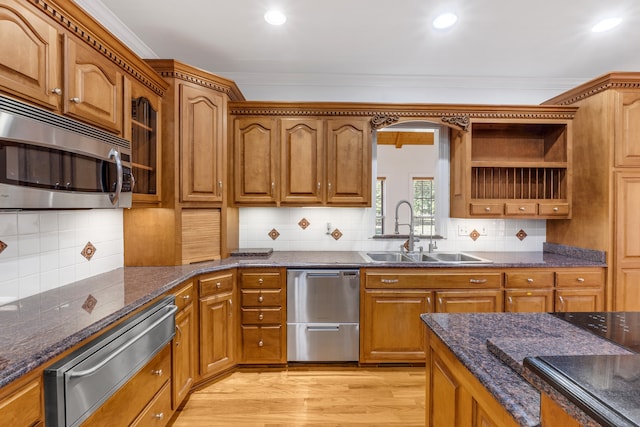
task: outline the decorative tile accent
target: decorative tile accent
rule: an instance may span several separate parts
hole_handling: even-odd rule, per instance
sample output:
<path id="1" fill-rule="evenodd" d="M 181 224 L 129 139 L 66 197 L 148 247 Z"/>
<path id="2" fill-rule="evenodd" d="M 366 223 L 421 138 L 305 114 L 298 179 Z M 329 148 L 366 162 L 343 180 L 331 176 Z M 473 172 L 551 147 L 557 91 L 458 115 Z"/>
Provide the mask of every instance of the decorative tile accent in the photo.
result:
<path id="1" fill-rule="evenodd" d="M 335 240 L 339 240 L 343 235 L 343 234 L 339 229 L 335 229 L 331 234 L 331 235 Z"/>
<path id="2" fill-rule="evenodd" d="M 280 233 L 274 228 L 268 233 L 269 237 L 271 237 L 272 240 L 276 240 L 280 235 Z"/>
<path id="3" fill-rule="evenodd" d="M 97 249 L 96 248 L 91 242 L 88 242 L 85 246 L 81 253 L 87 260 L 91 260 Z"/>
<path id="4" fill-rule="evenodd" d="M 0 253 L 2 253 L 8 246 L 7 244 L 1 241 L 0 242 Z"/>
<path id="5" fill-rule="evenodd" d="M 90 293 L 81 307 L 88 313 L 91 314 L 97 303 L 97 299 L 93 296 Z"/>
<path id="6" fill-rule="evenodd" d="M 472 240 L 475 241 L 480 237 L 480 233 L 476 230 L 474 229 L 469 235 Z"/>
<path id="7" fill-rule="evenodd" d="M 307 228 L 310 224 L 310 223 L 306 218 L 302 218 L 298 223 L 298 224 L 303 230 Z"/>
<path id="8" fill-rule="evenodd" d="M 516 233 L 516 237 L 521 241 L 522 241 L 527 237 L 527 233 L 523 230 L 521 229 Z"/>
<path id="9" fill-rule="evenodd" d="M 409 252 L 409 242 L 408 240 L 404 242 L 403 246 L 407 252 L 408 250 Z"/>

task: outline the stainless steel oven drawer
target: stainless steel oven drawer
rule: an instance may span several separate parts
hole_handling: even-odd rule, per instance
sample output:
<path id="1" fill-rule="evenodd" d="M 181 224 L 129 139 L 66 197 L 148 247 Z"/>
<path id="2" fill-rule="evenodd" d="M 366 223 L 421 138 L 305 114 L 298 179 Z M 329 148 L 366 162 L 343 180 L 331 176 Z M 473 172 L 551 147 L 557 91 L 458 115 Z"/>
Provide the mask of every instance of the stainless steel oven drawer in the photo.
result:
<path id="1" fill-rule="evenodd" d="M 320 324 L 306 323 L 291 324 L 287 324 L 287 351 L 288 361 L 311 362 L 335 362 L 358 361 L 359 357 L 359 325 L 355 323 L 324 323 Z"/>

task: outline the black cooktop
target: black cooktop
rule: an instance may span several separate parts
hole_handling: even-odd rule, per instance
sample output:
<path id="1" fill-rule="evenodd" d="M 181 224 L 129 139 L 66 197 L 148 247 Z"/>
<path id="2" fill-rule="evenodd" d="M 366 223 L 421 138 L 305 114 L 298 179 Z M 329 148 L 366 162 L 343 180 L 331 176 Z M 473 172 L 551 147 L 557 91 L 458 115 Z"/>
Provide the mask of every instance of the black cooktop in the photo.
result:
<path id="1" fill-rule="evenodd" d="M 634 352 L 640 353 L 640 312 L 568 312 L 564 313 L 552 313 L 553 315 L 574 325 L 591 332 L 599 336 L 609 340 Z"/>

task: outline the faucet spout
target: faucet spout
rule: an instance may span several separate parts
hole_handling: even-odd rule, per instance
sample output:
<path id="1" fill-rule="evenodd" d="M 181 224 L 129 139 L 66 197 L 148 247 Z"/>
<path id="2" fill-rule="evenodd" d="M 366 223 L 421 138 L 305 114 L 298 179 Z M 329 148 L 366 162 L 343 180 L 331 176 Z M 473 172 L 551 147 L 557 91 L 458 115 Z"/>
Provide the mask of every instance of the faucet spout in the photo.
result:
<path id="1" fill-rule="evenodd" d="M 395 234 L 399 234 L 399 225 L 408 225 L 409 229 L 408 252 L 414 252 L 414 245 L 415 241 L 414 234 L 414 217 L 413 208 L 410 202 L 406 200 L 400 200 L 397 204 L 395 210 Z M 400 206 L 404 204 L 408 205 L 410 212 L 410 224 L 400 224 L 399 221 L 398 214 Z"/>

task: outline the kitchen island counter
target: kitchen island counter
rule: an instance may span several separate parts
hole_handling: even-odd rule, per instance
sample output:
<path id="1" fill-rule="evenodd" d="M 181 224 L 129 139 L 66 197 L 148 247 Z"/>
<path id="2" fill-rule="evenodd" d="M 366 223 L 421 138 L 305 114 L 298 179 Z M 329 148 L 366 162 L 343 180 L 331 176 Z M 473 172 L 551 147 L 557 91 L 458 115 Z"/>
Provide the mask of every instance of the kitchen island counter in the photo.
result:
<path id="1" fill-rule="evenodd" d="M 544 356 L 562 357 L 569 361 L 574 356 L 577 364 L 583 356 L 598 355 L 608 359 L 621 356 L 634 358 L 640 356 L 617 345 L 546 313 L 493 313 L 439 314 L 421 315 L 429 330 L 428 345 L 432 354 L 446 348 L 511 417 L 516 422 L 512 425 L 535 426 L 540 425 L 540 392 L 542 391 L 581 425 L 600 425 L 594 419 L 574 404 L 560 391 L 524 366 L 523 360 L 528 357 Z M 439 390 L 432 390 L 431 395 L 437 394 Z M 429 385 L 429 364 L 428 360 L 427 367 Z"/>

